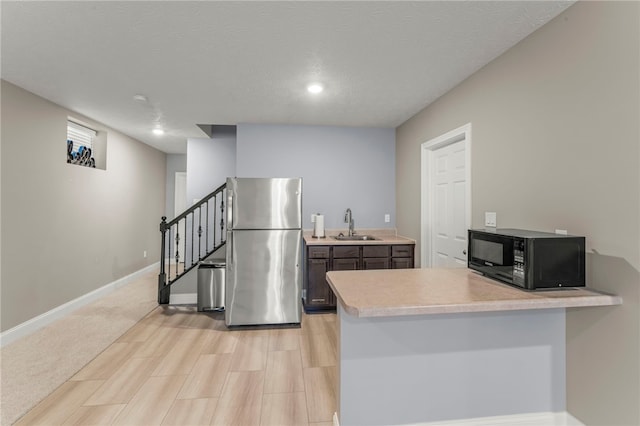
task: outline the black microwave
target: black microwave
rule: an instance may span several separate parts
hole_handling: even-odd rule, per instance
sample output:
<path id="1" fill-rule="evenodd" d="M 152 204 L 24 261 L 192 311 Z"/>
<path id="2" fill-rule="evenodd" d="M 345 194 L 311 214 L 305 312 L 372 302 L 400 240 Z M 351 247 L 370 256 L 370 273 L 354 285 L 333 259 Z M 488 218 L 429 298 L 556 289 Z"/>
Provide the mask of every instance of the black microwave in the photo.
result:
<path id="1" fill-rule="evenodd" d="M 479 272 L 488 277 L 528 290 L 534 290 L 585 286 L 585 237 L 574 236 L 515 229 L 497 229 L 493 230 L 473 229 L 468 231 L 468 267 Z"/>

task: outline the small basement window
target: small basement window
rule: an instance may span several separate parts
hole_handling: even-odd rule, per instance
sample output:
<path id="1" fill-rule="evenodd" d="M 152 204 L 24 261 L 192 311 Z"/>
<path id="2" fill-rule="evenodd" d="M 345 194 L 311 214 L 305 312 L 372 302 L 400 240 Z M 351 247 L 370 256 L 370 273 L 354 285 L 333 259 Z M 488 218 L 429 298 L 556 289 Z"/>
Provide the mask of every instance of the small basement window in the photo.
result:
<path id="1" fill-rule="evenodd" d="M 95 168 L 105 169 L 104 158 L 100 161 L 100 154 L 104 157 L 104 139 L 106 139 L 106 135 L 99 135 L 106 132 L 100 132 L 76 121 L 67 120 L 67 163 L 88 167 Z"/>

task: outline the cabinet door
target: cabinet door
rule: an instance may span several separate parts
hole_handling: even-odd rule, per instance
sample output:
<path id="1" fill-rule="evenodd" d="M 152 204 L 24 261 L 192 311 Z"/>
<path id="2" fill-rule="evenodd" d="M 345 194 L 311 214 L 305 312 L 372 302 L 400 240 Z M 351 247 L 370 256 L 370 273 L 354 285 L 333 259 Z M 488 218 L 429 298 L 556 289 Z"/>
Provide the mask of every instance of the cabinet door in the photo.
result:
<path id="1" fill-rule="evenodd" d="M 389 258 L 363 258 L 363 269 L 367 270 L 382 269 L 389 269 Z"/>
<path id="2" fill-rule="evenodd" d="M 330 305 L 334 299 L 332 291 L 326 281 L 326 272 L 327 274 L 329 264 L 328 259 L 308 259 L 308 267 L 307 271 L 308 275 L 306 299 L 306 304 L 314 306 L 319 305 Z"/>
<path id="3" fill-rule="evenodd" d="M 392 258 L 391 261 L 391 269 L 409 269 L 413 268 L 413 258 Z"/>
<path id="4" fill-rule="evenodd" d="M 337 306 L 337 299 L 335 295 L 328 284 L 327 285 L 328 289 L 329 297 L 328 307 L 334 308 L 334 310 Z"/>
<path id="5" fill-rule="evenodd" d="M 333 258 L 332 270 L 336 271 L 343 270 L 356 270 L 360 269 L 360 265 L 359 258 Z"/>

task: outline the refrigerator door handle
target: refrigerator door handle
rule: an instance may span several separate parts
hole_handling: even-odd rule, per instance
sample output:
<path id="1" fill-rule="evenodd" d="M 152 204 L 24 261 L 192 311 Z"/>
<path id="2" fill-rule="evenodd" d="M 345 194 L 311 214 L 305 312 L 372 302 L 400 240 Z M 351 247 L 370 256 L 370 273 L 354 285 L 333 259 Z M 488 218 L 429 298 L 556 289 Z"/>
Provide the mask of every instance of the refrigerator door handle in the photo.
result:
<path id="1" fill-rule="evenodd" d="M 226 210 L 227 218 L 227 222 L 226 220 L 228 230 L 232 230 L 234 226 L 233 223 L 233 190 L 228 190 L 227 193 L 227 212 Z"/>

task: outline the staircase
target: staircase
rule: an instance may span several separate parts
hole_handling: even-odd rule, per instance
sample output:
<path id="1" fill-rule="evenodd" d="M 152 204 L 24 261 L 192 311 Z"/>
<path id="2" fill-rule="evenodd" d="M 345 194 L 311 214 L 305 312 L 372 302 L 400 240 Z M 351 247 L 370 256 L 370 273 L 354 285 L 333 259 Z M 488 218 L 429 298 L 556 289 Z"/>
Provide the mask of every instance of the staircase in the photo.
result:
<path id="1" fill-rule="evenodd" d="M 198 265 L 200 261 L 206 258 L 225 244 L 226 240 L 226 222 L 224 216 L 225 211 L 226 187 L 225 183 L 168 223 L 164 215 L 159 227 L 162 235 L 161 240 L 161 256 L 160 273 L 158 279 L 158 304 L 168 304 L 170 297 L 170 287 L 186 274 Z"/>

